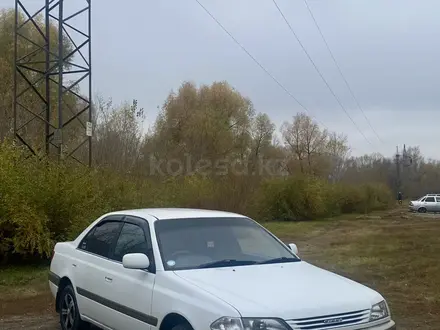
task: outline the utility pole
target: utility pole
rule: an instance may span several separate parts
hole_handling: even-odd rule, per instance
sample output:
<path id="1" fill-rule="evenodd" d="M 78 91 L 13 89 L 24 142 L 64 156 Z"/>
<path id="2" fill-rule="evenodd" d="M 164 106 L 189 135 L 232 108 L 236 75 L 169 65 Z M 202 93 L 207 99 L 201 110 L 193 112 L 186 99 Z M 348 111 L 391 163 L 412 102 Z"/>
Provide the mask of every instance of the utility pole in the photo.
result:
<path id="1" fill-rule="evenodd" d="M 400 168 L 401 160 L 398 147 L 397 145 L 396 150 L 395 160 L 396 166 L 396 192 L 402 191 L 401 190 L 401 175 Z"/>
<path id="2" fill-rule="evenodd" d="M 404 144 L 402 155 L 399 154 L 399 148 L 397 145 L 396 150 L 395 158 L 396 170 L 396 193 L 400 191 L 401 191 L 402 177 L 402 172 L 403 172 L 405 168 L 410 167 L 412 164 L 412 157 L 408 155 L 406 149 L 406 145 Z"/>

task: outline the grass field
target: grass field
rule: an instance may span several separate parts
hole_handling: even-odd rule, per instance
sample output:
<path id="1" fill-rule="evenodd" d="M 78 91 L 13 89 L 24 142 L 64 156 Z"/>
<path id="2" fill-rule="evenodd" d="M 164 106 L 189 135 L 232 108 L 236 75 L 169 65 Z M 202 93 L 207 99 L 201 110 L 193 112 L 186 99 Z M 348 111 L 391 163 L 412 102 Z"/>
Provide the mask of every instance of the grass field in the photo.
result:
<path id="1" fill-rule="evenodd" d="M 381 292 L 389 302 L 393 317 L 397 322 L 399 330 L 440 330 L 440 217 L 430 216 L 411 215 L 404 211 L 395 210 L 363 218 L 348 216 L 333 220 L 297 223 L 270 223 L 266 226 L 287 243 L 293 242 L 298 245 L 301 257 L 309 262 L 353 279 Z M 0 269 L 0 319 L 19 314 L 32 314 L 53 313 L 52 300 L 47 291 L 47 268 L 28 267 Z"/>

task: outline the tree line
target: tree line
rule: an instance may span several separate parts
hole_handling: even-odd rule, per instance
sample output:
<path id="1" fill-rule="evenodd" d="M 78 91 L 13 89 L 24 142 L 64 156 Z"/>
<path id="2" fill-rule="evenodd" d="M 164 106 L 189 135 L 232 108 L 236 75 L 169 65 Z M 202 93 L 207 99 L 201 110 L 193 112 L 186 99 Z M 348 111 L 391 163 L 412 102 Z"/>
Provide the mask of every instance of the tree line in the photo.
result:
<path id="1" fill-rule="evenodd" d="M 362 183 L 373 182 L 384 183 L 394 191 L 397 184 L 395 160 L 375 153 L 358 157 L 352 157 L 346 136 L 340 132 L 331 132 L 320 127 L 311 117 L 304 113 L 295 114 L 278 129 L 266 113 L 257 112 L 249 98 L 243 96 L 226 82 L 215 82 L 210 85 L 197 86 L 193 83 L 185 82 L 165 100 L 158 116 L 145 134 L 145 109 L 139 108 L 136 100 L 119 105 L 113 105 L 110 98 L 96 97 L 93 105 L 94 131 L 94 165 L 107 167 L 122 173 L 134 173 L 144 176 L 153 174 L 166 175 L 186 174 L 196 172 L 215 173 L 215 163 L 223 169 L 223 173 L 234 167 L 237 172 L 250 174 L 283 175 L 307 174 L 327 179 L 333 182 Z M 0 11 L 0 124 L 0 140 L 11 136 L 13 119 L 12 102 L 13 80 L 13 36 L 14 10 Z M 409 147 L 406 153 L 414 161 L 408 166 L 401 166 L 401 187 L 407 197 L 415 197 L 425 193 L 435 191 L 440 184 L 440 166 L 439 161 L 424 159 L 419 147 Z M 35 141 L 41 138 L 42 126 L 36 124 L 27 128 L 25 134 Z M 38 33 L 34 26 L 27 24 L 24 33 L 38 42 Z M 68 139 L 72 140 L 83 127 L 78 124 L 69 127 Z M 66 112 L 81 109 L 81 104 L 70 104 L 75 101 L 66 99 L 70 107 L 64 107 Z M 26 105 L 31 108 L 38 97 L 30 95 Z M 66 53 L 72 47 L 66 39 Z M 57 91 L 53 86 L 51 94 L 55 99 Z M 52 34 L 57 35 L 57 27 L 51 27 Z M 52 38 L 52 47 L 56 47 L 57 38 Z M 56 122 L 55 113 L 51 121 Z M 44 93 L 44 83 L 40 87 Z"/>
<path id="2" fill-rule="evenodd" d="M 340 132 L 332 132 L 322 128 L 306 113 L 296 113 L 278 129 L 266 113 L 256 112 L 251 101 L 232 88 L 227 82 L 215 82 L 210 85 L 198 86 L 186 81 L 177 90 L 169 95 L 149 132 L 143 133 L 144 122 L 143 109 L 138 109 L 136 102 L 119 107 L 112 107 L 101 100 L 96 108 L 103 114 L 97 124 L 95 164 L 144 176 L 155 174 L 182 175 L 196 172 L 213 175 L 226 171 L 215 171 L 215 164 L 228 163 L 231 170 L 255 177 L 271 177 L 309 175 L 334 183 L 356 184 L 377 183 L 385 184 L 395 195 L 398 184 L 396 159 L 376 153 L 353 157 L 346 135 Z M 437 192 L 440 186 L 440 161 L 424 158 L 419 146 L 407 146 L 405 155 L 411 162 L 399 162 L 400 178 L 400 189 L 406 198 L 414 198 L 430 192 Z M 115 153 L 121 157 L 113 157 Z"/>
<path id="3" fill-rule="evenodd" d="M 208 86 L 185 82 L 165 99 L 158 115 L 147 130 L 145 110 L 135 100 L 116 105 L 108 98 L 97 96 L 93 101 L 93 165 L 91 169 L 66 162 L 59 163 L 49 159 L 28 158 L 24 150 L 12 142 L 12 124 L 13 27 L 14 11 L 4 9 L 0 14 L 0 259 L 4 262 L 16 256 L 49 256 L 54 242 L 72 238 L 96 217 L 105 212 L 123 208 L 168 206 L 214 208 L 246 213 L 261 221 L 281 220 L 286 221 L 310 220 L 329 217 L 343 213 L 366 212 L 389 207 L 393 203 L 396 180 L 396 167 L 394 161 L 376 154 L 354 157 L 350 155 L 350 147 L 344 134 L 323 129 L 306 113 L 295 113 L 278 129 L 267 114 L 256 110 L 251 100 L 225 82 L 214 82 Z M 440 166 L 438 162 L 425 160 L 418 147 L 408 147 L 408 153 L 413 161 L 411 165 L 402 169 L 402 185 L 405 196 L 418 196 L 424 193 L 434 191 L 440 182 Z M 43 128 L 36 124 L 28 127 L 25 134 L 36 143 L 41 139 Z M 65 111 L 78 111 L 82 105 L 67 97 Z M 73 141 L 83 128 L 79 123 L 69 129 L 68 135 Z M 24 102 L 31 108 L 37 104 L 37 96 L 30 95 Z M 35 33 L 31 25 L 27 34 Z M 36 86 L 44 92 L 45 86 Z M 50 94 L 56 96 L 55 90 Z"/>

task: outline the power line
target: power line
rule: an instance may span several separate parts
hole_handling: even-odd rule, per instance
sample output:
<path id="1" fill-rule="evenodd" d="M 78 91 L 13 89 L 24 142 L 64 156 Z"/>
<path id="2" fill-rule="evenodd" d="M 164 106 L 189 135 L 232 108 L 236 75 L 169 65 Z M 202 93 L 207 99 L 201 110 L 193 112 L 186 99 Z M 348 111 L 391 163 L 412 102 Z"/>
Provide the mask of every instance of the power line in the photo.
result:
<path id="1" fill-rule="evenodd" d="M 382 139 L 380 137 L 377 132 L 372 125 L 370 121 L 367 117 L 364 111 L 354 93 L 343 73 L 333 53 L 330 48 L 326 39 L 319 25 L 316 20 L 312 11 L 309 5 L 308 4 L 307 0 L 303 0 L 314 23 L 321 36 L 322 39 L 332 59 L 348 89 L 351 95 L 355 101 L 359 109 L 368 123 L 370 127 L 380 142 L 383 143 Z"/>
<path id="2" fill-rule="evenodd" d="M 195 0 L 199 5 L 217 24 L 252 60 L 283 90 L 304 110 L 311 115 L 307 107 L 298 100 L 282 83 L 263 66 L 244 46 L 233 36 L 231 32 L 229 32 L 213 14 L 198 0 Z M 328 129 L 328 127 L 321 122 L 315 117 L 311 117 L 318 121 L 317 122 L 323 126 Z"/>
<path id="3" fill-rule="evenodd" d="M 307 51 L 297 35 L 289 22 L 275 0 L 272 0 L 282 17 L 292 33 L 304 52 L 315 69 L 339 105 L 357 129 L 359 132 L 369 144 L 373 146 L 372 144 L 349 114 L 339 99 L 326 80 Z"/>

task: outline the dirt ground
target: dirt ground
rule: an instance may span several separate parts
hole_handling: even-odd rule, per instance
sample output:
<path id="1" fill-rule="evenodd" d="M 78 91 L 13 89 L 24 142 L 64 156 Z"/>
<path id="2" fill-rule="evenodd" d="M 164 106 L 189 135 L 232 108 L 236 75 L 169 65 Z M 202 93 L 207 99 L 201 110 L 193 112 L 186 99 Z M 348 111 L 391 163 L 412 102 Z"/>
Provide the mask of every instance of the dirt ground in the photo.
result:
<path id="1" fill-rule="evenodd" d="M 60 329 L 58 322 L 57 316 L 54 312 L 52 296 L 46 290 L 37 294 L 31 293 L 27 294 L 23 293 L 24 297 L 16 296 L 11 294 L 4 298 L 5 297 L 0 298 L 0 329 L 10 330 L 23 329 L 35 330 L 40 329 L 49 330 Z"/>
<path id="2" fill-rule="evenodd" d="M 369 216 L 363 216 L 305 223 L 269 223 L 266 227 L 288 243 L 296 243 L 304 260 L 353 279 L 377 290 L 384 295 L 390 305 L 393 317 L 397 322 L 399 330 L 440 330 L 440 265 L 438 257 L 440 253 L 440 215 L 431 215 L 423 216 L 406 212 L 402 209 Z M 53 300 L 47 288 L 47 274 L 42 272 L 35 278 L 16 288 L 3 281 L 0 275 L 0 329 L 59 330 L 58 318 L 54 311 Z"/>
<path id="3" fill-rule="evenodd" d="M 0 319 L 0 329 L 11 330 L 26 329 L 33 330 L 49 330 L 60 329 L 59 325 L 56 318 L 52 315 L 46 315 L 28 315 L 9 317 L 3 320 Z"/>

